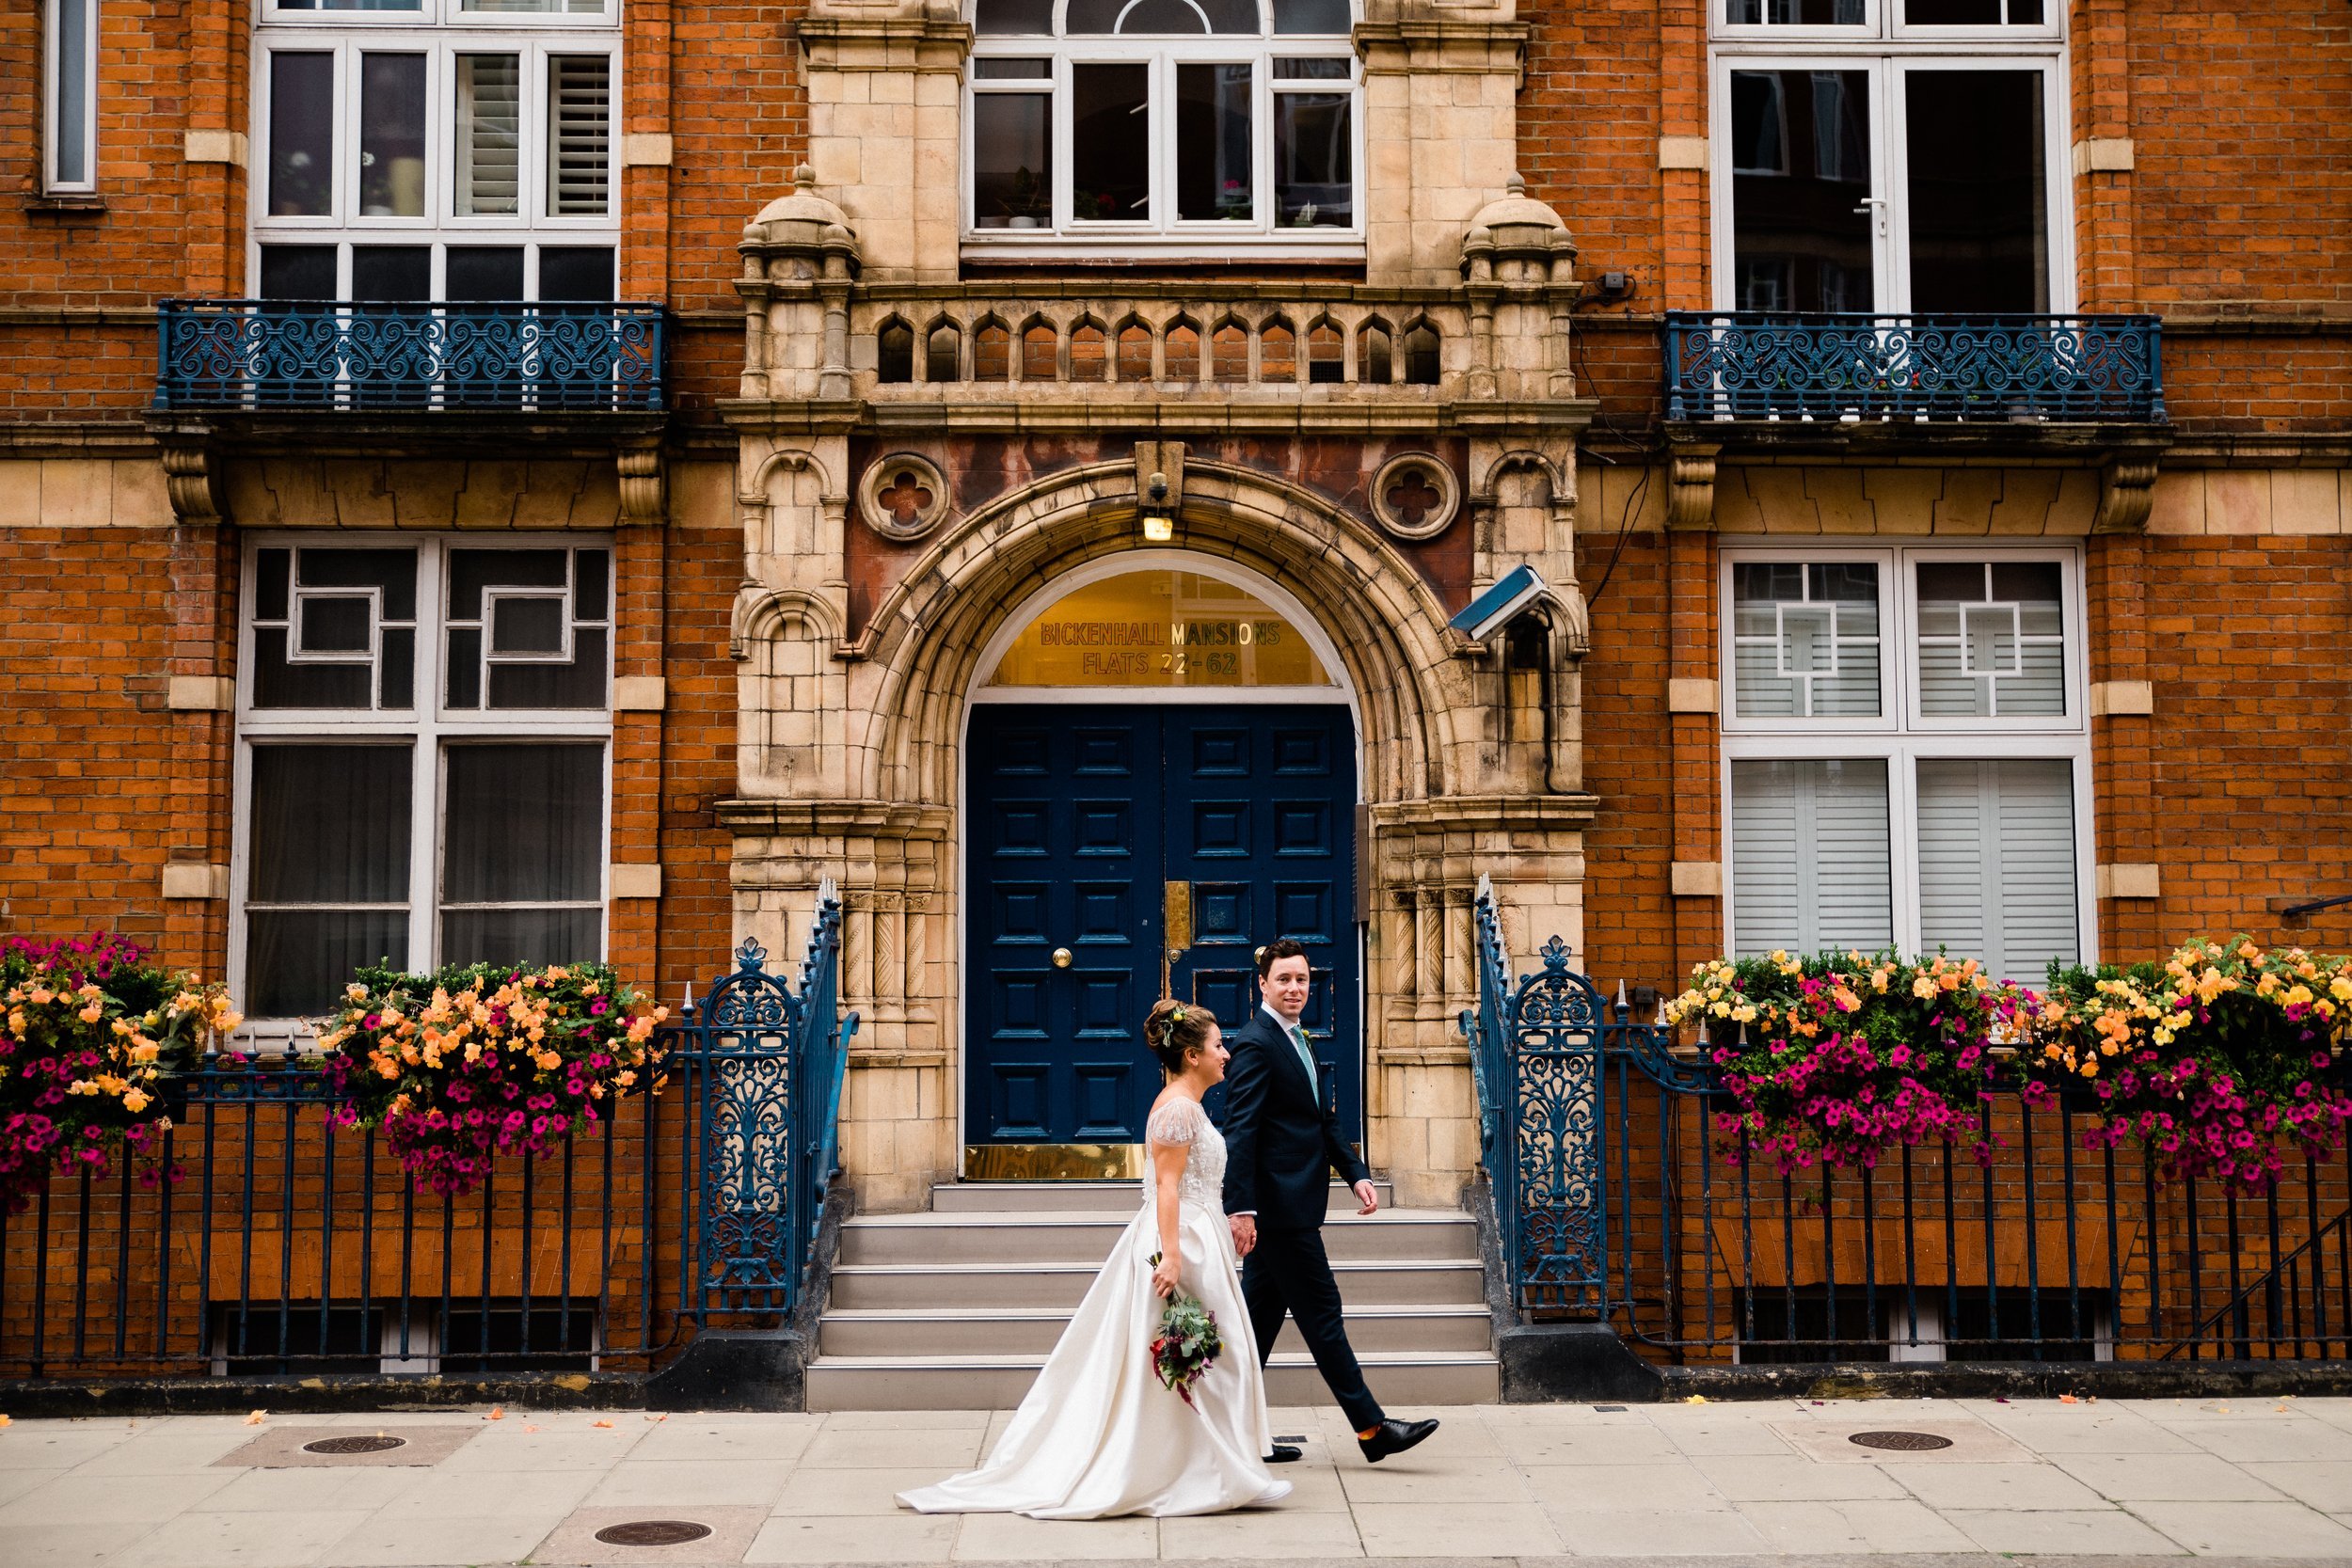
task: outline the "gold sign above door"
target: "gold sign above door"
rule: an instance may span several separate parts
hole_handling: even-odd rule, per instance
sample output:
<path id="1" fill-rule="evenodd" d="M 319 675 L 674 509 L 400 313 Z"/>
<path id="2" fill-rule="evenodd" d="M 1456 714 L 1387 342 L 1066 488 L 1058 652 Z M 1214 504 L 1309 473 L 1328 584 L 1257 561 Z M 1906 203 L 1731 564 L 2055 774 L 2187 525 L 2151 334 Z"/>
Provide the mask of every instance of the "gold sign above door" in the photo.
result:
<path id="1" fill-rule="evenodd" d="M 1153 569 L 1117 576 L 1073 590 L 1031 623 L 1007 651 L 991 681 L 996 687 L 1103 687 L 1161 689 L 1288 687 L 1327 687 L 1332 683 L 1305 638 L 1282 615 L 1243 589 L 1198 573 Z"/>

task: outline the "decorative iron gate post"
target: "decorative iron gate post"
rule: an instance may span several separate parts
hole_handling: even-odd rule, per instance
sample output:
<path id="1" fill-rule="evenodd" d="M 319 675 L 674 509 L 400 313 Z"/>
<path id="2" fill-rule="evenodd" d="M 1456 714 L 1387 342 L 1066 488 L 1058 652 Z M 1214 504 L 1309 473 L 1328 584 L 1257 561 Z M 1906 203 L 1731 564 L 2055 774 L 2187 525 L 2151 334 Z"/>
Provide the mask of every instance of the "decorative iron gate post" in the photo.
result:
<path id="1" fill-rule="evenodd" d="M 755 940 L 746 940 L 736 954 L 737 966 L 673 1027 L 675 1064 L 689 1081 L 691 1142 L 686 1184 L 694 1196 L 685 1265 L 680 1271 L 680 1315 L 700 1323 L 715 1313 L 789 1313 L 797 1304 L 837 1155 L 837 1122 L 848 1049 L 859 1018 L 838 1015 L 839 901 L 830 878 L 822 885 L 798 994 L 766 969 L 768 954 Z"/>

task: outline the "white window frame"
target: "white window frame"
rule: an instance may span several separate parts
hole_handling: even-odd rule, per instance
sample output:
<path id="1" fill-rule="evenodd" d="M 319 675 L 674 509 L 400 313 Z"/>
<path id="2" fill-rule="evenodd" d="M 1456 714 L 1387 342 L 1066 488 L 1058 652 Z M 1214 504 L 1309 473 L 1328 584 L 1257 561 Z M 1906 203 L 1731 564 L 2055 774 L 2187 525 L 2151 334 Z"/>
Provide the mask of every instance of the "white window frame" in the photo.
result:
<path id="1" fill-rule="evenodd" d="M 1869 0 L 1871 24 L 1864 27 L 1730 26 L 1721 24 L 1727 0 L 1708 0 L 1716 22 L 1710 53 L 1709 110 L 1712 297 L 1715 310 L 1739 310 L 1731 115 L 1731 76 L 1735 71 L 1867 71 L 1871 99 L 1869 163 L 1876 230 L 1873 256 L 1874 312 L 1901 313 L 1912 310 L 1908 167 L 1901 131 L 1907 123 L 1908 76 L 1914 71 L 2037 71 L 2043 84 L 2045 221 L 2048 260 L 2048 314 L 2067 314 L 2079 308 L 2073 213 L 2071 105 L 2067 49 L 2060 27 L 1888 28 L 1886 18 L 1900 0 Z M 2062 0 L 2048 0 L 2051 13 L 2062 9 Z"/>
<path id="2" fill-rule="evenodd" d="M 1963 25 L 1913 24 L 1906 20 L 1909 0 L 1864 0 L 1864 21 L 1853 24 L 1734 24 L 1728 20 L 1735 0 L 1707 0 L 1710 38 L 1720 40 L 1756 40 L 1785 47 L 1791 40 L 1876 41 L 1885 40 L 1964 40 L 1972 44 L 2061 40 L 2068 0 L 2043 0 L 2043 21 L 2039 24 L 1992 24 Z"/>
<path id="3" fill-rule="evenodd" d="M 445 827 L 445 752 L 449 746 L 486 742 L 596 741 L 604 757 L 597 899 L 599 952 L 610 953 L 612 784 L 612 662 L 618 642 L 618 550 L 612 535 L 583 532 L 497 536 L 419 534 L 384 531 L 274 531 L 248 534 L 241 562 L 235 746 L 233 762 L 229 972 L 244 987 L 249 949 L 246 914 L 250 888 L 253 752 L 260 746 L 300 743 L 409 745 L 412 752 L 407 967 L 414 973 L 438 967 L 441 908 L 440 862 Z M 608 552 L 607 592 L 610 599 L 605 705 L 602 709 L 448 709 L 444 702 L 449 552 L 453 549 L 553 549 L 600 548 Z M 418 552 L 416 657 L 411 688 L 415 705 L 408 710 L 256 708 L 253 702 L 258 557 L 264 548 L 415 548 Z M 299 1021 L 262 1019 L 258 1037 L 287 1037 L 299 1033 Z"/>
<path id="4" fill-rule="evenodd" d="M 2065 760 L 2073 765 L 2077 958 L 2086 965 L 2096 963 L 2094 793 L 2086 673 L 2087 601 L 2081 552 L 2074 547 L 1964 542 L 1863 546 L 1794 544 L 1784 538 L 1726 541 L 1721 549 L 1717 586 L 1721 752 L 1717 799 L 1722 802 L 1723 950 L 1734 952 L 1737 886 L 1732 781 L 1734 762 L 1766 760 L 1883 760 L 1887 768 L 1891 942 L 1906 954 L 1921 951 L 1916 764 L 1923 759 Z M 2055 562 L 2061 566 L 2061 604 L 2067 626 L 2066 713 L 2061 719 L 1915 720 L 1916 564 L 1922 559 L 1960 562 Z M 1872 562 L 1880 564 L 1882 714 L 1876 719 L 1740 720 L 1733 657 L 1731 594 L 1735 564 L 1757 562 Z"/>
<path id="5" fill-rule="evenodd" d="M 421 0 L 414 10 L 331 9 L 286 7 L 276 0 L 255 0 L 255 19 L 262 24 L 342 28 L 427 27 L 445 25 L 469 29 L 613 28 L 619 24 L 620 0 L 603 0 L 604 10 L 592 13 L 499 11 L 467 9 L 464 0 Z"/>
<path id="6" fill-rule="evenodd" d="M 1366 135 L 1361 68 L 1348 36 L 1272 33 L 1271 0 L 1259 0 L 1262 30 L 1257 36 L 1237 34 L 1136 37 L 1061 34 L 1068 0 L 1057 0 L 1054 35 L 990 35 L 975 40 L 971 58 L 1044 58 L 1050 63 L 1047 77 L 981 79 L 969 68 L 963 94 L 959 199 L 966 255 L 1005 259 L 1108 253 L 1172 261 L 1217 261 L 1240 255 L 1278 256 L 1291 260 L 1359 260 L 1365 252 Z M 1140 221 L 1074 223 L 1072 212 L 1072 66 L 1079 64 L 1143 64 L 1151 66 L 1149 128 L 1152 202 L 1150 216 Z M 1250 222 L 1218 219 L 1181 220 L 1175 215 L 1177 156 L 1174 117 L 1179 65 L 1251 65 L 1252 71 L 1252 180 L 1258 215 Z M 1274 150 L 1275 99 L 1279 93 L 1330 93 L 1344 89 L 1350 97 L 1350 158 L 1355 188 L 1350 227 L 1283 228 L 1277 221 Z M 1048 145 L 1055 173 L 1048 227 L 1030 230 L 980 227 L 975 199 L 973 103 L 979 95 L 1049 92 Z M 1275 84 L 1274 61 L 1284 58 L 1343 59 L 1349 64 L 1347 78 L 1307 78 Z"/>
<path id="7" fill-rule="evenodd" d="M 541 246 L 605 246 L 613 250 L 616 297 L 621 243 L 623 54 L 616 15 L 536 19 L 536 25 L 519 26 L 510 13 L 467 13 L 463 25 L 454 23 L 456 0 L 429 0 L 425 15 L 399 20 L 399 13 L 270 11 L 252 50 L 252 150 L 247 275 L 259 294 L 262 249 L 269 244 L 336 245 L 336 297 L 351 298 L 354 245 L 411 244 L 430 246 L 430 298 L 445 299 L 448 252 L 453 246 L 501 243 L 523 249 L 523 299 L 539 300 Z M 360 55 L 373 52 L 426 55 L 426 156 L 423 216 L 368 216 L 358 212 L 357 165 L 360 130 Z M 336 105 L 329 215 L 282 216 L 268 213 L 271 162 L 270 70 L 278 53 L 323 53 L 334 55 Z M 456 55 L 516 54 L 522 76 L 516 214 L 460 215 L 456 211 Z M 601 215 L 549 215 L 548 60 L 559 55 L 603 55 L 609 59 L 607 209 Z"/>
<path id="8" fill-rule="evenodd" d="M 102 0 L 86 0 L 83 31 L 85 74 L 80 121 L 85 169 L 82 178 L 62 178 L 58 166 L 62 123 L 60 109 L 63 84 L 62 36 L 58 0 L 44 0 L 42 10 L 42 188 L 47 194 L 88 194 L 97 190 L 98 113 Z"/>

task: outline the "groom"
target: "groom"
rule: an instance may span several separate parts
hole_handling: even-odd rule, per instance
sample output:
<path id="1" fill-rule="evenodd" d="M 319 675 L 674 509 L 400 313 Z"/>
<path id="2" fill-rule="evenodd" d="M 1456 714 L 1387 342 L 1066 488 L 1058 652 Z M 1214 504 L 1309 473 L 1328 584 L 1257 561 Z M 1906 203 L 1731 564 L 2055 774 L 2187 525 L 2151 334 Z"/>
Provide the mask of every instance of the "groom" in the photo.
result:
<path id="1" fill-rule="evenodd" d="M 1263 1364 L 1269 1355 L 1287 1312 L 1297 1324 L 1319 1370 L 1354 1429 L 1366 1460 L 1375 1463 L 1419 1444 L 1438 1429 L 1437 1420 L 1390 1420 L 1367 1386 L 1343 1328 L 1343 1305 L 1321 1238 L 1331 1169 L 1350 1182 L 1364 1216 L 1375 1212 L 1378 1201 L 1365 1164 L 1341 1135 L 1300 1019 L 1311 987 L 1305 947 L 1287 937 L 1268 943 L 1258 953 L 1257 973 L 1262 1004 L 1247 1022 L 1228 1032 L 1227 1104 L 1224 1127 L 1230 1155 L 1222 1195 L 1236 1250 L 1245 1259 L 1241 1282 Z M 1295 1460 L 1299 1450 L 1277 1444 L 1272 1460 Z"/>

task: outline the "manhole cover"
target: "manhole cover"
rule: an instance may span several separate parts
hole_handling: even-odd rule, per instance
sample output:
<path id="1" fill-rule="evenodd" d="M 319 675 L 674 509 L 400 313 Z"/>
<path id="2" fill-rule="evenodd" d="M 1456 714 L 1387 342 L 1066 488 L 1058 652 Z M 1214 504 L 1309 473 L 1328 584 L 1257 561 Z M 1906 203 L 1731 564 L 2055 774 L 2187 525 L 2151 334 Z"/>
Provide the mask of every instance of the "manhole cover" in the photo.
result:
<path id="1" fill-rule="evenodd" d="M 1294 1445 L 1302 1445 L 1310 1441 L 1305 1434 L 1277 1434 L 1273 1440 L 1279 1443 Z"/>
<path id="2" fill-rule="evenodd" d="M 594 1540 L 608 1544 L 632 1546 L 661 1546 L 680 1544 L 701 1540 L 712 1534 L 711 1528 L 697 1522 L 679 1520 L 644 1520 L 627 1522 L 607 1527 L 595 1532 Z"/>
<path id="3" fill-rule="evenodd" d="M 1873 1431 L 1850 1434 L 1849 1441 L 1855 1445 L 1877 1449 L 1898 1451 L 1930 1451 L 1954 1447 L 1951 1439 L 1934 1433 L 1906 1431 Z"/>
<path id="4" fill-rule="evenodd" d="M 378 1433 L 325 1438 L 306 1443 L 302 1446 L 304 1452 L 322 1455 L 358 1455 L 384 1452 L 406 1447 L 406 1439 Z"/>

